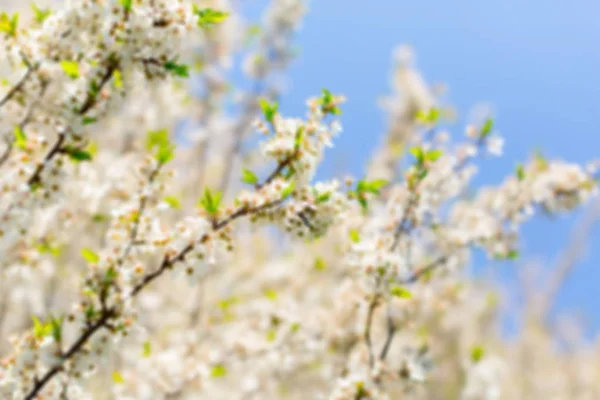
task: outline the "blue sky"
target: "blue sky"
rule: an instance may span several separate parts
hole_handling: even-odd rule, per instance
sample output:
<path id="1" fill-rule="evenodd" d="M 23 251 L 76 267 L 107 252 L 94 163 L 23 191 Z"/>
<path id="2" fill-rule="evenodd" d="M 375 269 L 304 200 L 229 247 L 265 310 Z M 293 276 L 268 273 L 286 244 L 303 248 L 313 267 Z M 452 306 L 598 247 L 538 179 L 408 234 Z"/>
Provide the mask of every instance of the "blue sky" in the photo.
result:
<path id="1" fill-rule="evenodd" d="M 474 105 L 484 102 L 492 105 L 496 116 L 495 125 L 506 139 L 505 155 L 501 160 L 485 162 L 484 182 L 494 183 L 513 171 L 516 163 L 525 159 L 532 150 L 541 148 L 546 156 L 582 162 L 600 157 L 600 128 L 597 120 L 600 114 L 600 3 L 596 0 L 490 0 L 484 1 L 314 0 L 297 41 L 301 53 L 289 73 L 290 85 L 281 102 L 284 113 L 304 115 L 304 100 L 326 87 L 350 98 L 344 109 L 343 121 L 345 130 L 325 167 L 326 171 L 344 169 L 358 175 L 385 128 L 383 114 L 375 103 L 378 97 L 388 93 L 392 51 L 400 43 L 410 44 L 416 53 L 418 65 L 428 81 L 446 83 L 450 90 L 446 97 L 464 118 Z M 556 312 L 583 312 L 590 320 L 589 331 L 598 332 L 600 325 L 596 287 L 600 279 L 600 229 L 596 229 L 590 239 L 590 250 L 561 292 Z M 552 266 L 562 242 L 568 238 L 577 215 L 550 221 L 539 219 L 527 225 L 524 231 L 522 259 L 534 258 Z M 496 264 L 499 274 L 509 285 L 514 277 L 515 267 Z M 462 134 L 463 126 L 460 122 L 452 128 L 454 135 Z"/>

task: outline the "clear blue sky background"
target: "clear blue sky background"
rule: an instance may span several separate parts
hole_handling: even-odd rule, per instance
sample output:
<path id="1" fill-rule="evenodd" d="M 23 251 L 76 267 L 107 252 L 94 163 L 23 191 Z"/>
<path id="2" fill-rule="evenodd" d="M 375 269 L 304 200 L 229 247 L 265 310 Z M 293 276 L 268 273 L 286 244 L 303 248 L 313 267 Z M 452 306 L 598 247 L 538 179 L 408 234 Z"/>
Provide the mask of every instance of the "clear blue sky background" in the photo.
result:
<path id="1" fill-rule="evenodd" d="M 304 100 L 324 87 L 344 94 L 350 99 L 343 109 L 344 133 L 331 153 L 326 170 L 338 170 L 340 164 L 350 172 L 360 175 L 362 166 L 385 130 L 384 115 L 375 102 L 378 97 L 389 92 L 391 52 L 398 44 L 407 43 L 415 49 L 418 65 L 429 82 L 444 82 L 451 88 L 448 97 L 463 119 L 474 105 L 483 102 L 494 105 L 496 127 L 506 138 L 505 156 L 501 160 L 484 162 L 483 182 L 494 183 L 513 171 L 516 163 L 527 158 L 532 149 L 542 149 L 547 156 L 582 162 L 600 157 L 600 0 L 488 0 L 484 1 L 400 0 L 313 0 L 298 39 L 300 54 L 289 75 L 291 85 L 281 101 L 284 113 L 304 115 Z M 600 230 L 596 229 L 590 240 L 590 250 L 562 291 L 555 312 L 583 312 L 589 319 L 588 332 L 600 332 L 600 302 L 598 294 L 600 279 Z M 522 258 L 534 258 L 552 264 L 562 243 L 568 238 L 576 216 L 551 221 L 538 219 L 527 225 L 524 231 Z M 514 280 L 515 268 L 508 265 L 496 265 L 503 280 L 509 283 Z M 454 135 L 462 135 L 464 125 L 460 122 L 452 128 Z M 248 0 L 249 12 L 262 1 Z"/>

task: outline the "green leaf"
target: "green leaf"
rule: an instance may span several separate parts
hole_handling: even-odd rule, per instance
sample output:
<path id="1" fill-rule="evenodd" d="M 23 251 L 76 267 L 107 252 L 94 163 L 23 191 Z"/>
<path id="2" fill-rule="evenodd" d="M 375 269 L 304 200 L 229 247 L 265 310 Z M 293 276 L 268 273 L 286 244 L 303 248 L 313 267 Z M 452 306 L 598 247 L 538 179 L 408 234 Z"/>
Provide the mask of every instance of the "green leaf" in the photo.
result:
<path id="1" fill-rule="evenodd" d="M 63 149 L 64 153 L 68 154 L 71 159 L 76 162 L 88 161 L 92 161 L 92 156 L 90 152 L 86 150 L 70 146 L 68 146 Z"/>
<path id="2" fill-rule="evenodd" d="M 471 350 L 471 360 L 475 363 L 476 363 L 482 360 L 485 354 L 485 349 L 481 346 L 474 346 Z"/>
<path id="3" fill-rule="evenodd" d="M 387 185 L 388 181 L 384 179 L 377 179 L 370 181 L 364 180 L 358 180 L 356 190 L 358 194 L 365 193 L 380 194 L 380 189 Z"/>
<path id="4" fill-rule="evenodd" d="M 168 71 L 173 75 L 178 77 L 185 78 L 189 77 L 189 66 L 185 64 L 177 64 L 176 61 L 168 61 L 164 64 L 164 68 Z"/>
<path id="5" fill-rule="evenodd" d="M 3 12 L 0 16 L 0 32 L 4 32 L 6 34 L 11 37 L 16 37 L 18 31 L 19 13 L 14 13 L 11 18 L 7 13 Z"/>
<path id="6" fill-rule="evenodd" d="M 62 251 L 61 247 L 57 246 L 53 246 L 47 242 L 45 241 L 36 246 L 36 250 L 41 254 L 50 254 L 55 257 L 61 256 L 60 255 Z"/>
<path id="7" fill-rule="evenodd" d="M 44 323 L 37 318 L 36 316 L 32 316 L 32 318 L 34 325 L 33 332 L 35 337 L 40 339 L 49 335 L 52 333 L 52 324 L 50 323 Z"/>
<path id="8" fill-rule="evenodd" d="M 375 194 L 379 194 L 380 189 L 387 185 L 388 181 L 384 179 L 377 179 L 369 182 L 368 181 L 367 187 L 367 191 L 368 191 Z"/>
<path id="9" fill-rule="evenodd" d="M 524 180 L 526 175 L 525 174 L 524 166 L 522 164 L 518 164 L 516 168 L 516 172 L 515 173 L 519 181 L 523 181 Z"/>
<path id="10" fill-rule="evenodd" d="M 330 114 L 337 115 L 341 114 L 341 110 L 334 104 L 334 97 L 331 92 L 327 89 L 322 89 L 322 95 L 319 101 L 320 105 L 321 105 L 321 109 L 324 114 Z"/>
<path id="11" fill-rule="evenodd" d="M 143 357 L 148 357 L 151 355 L 152 351 L 151 344 L 149 341 L 145 341 L 143 344 Z"/>
<path id="12" fill-rule="evenodd" d="M 161 129 L 163 130 L 149 131 L 147 134 L 146 143 L 146 147 L 148 151 L 152 150 L 156 147 L 162 147 L 168 145 L 170 142 L 169 135 L 169 131 L 166 129 Z"/>
<path id="13" fill-rule="evenodd" d="M 175 151 L 175 147 L 174 145 L 170 145 L 168 146 L 159 148 L 155 156 L 156 160 L 161 164 L 165 164 L 172 160 L 174 158 L 175 154 L 174 149 Z"/>
<path id="14" fill-rule="evenodd" d="M 108 216 L 105 214 L 97 213 L 92 216 L 92 221 L 97 223 L 106 221 L 107 219 L 108 221 Z"/>
<path id="15" fill-rule="evenodd" d="M 86 261 L 93 264 L 99 263 L 100 259 L 99 255 L 90 249 L 89 248 L 86 248 L 82 249 L 81 254 Z"/>
<path id="16" fill-rule="evenodd" d="M 277 292 L 273 289 L 266 289 L 264 295 L 265 293 L 265 297 L 270 300 L 273 301 L 277 300 Z"/>
<path id="17" fill-rule="evenodd" d="M 267 332 L 267 336 L 266 338 L 268 342 L 273 342 L 276 340 L 277 334 L 277 330 L 273 329 L 271 329 Z"/>
<path id="18" fill-rule="evenodd" d="M 412 293 L 408 290 L 398 285 L 393 285 L 390 290 L 390 294 L 396 297 L 401 298 L 407 299 L 412 298 Z"/>
<path id="19" fill-rule="evenodd" d="M 60 62 L 60 66 L 61 66 L 66 75 L 73 79 L 76 79 L 80 77 L 79 64 L 75 61 L 64 60 Z"/>
<path id="20" fill-rule="evenodd" d="M 108 286 L 112 284 L 117 278 L 118 274 L 116 269 L 112 267 L 111 267 L 106 270 L 104 278 L 104 284 Z"/>
<path id="21" fill-rule="evenodd" d="M 115 69 L 113 73 L 113 83 L 116 89 L 122 89 L 123 87 L 123 83 L 121 70 Z"/>
<path id="22" fill-rule="evenodd" d="M 300 328 L 301 326 L 299 322 L 295 322 L 290 325 L 290 331 L 293 333 L 297 332 Z"/>
<path id="23" fill-rule="evenodd" d="M 85 116 L 87 117 L 83 117 L 82 121 L 83 125 L 89 125 L 97 122 L 97 118 L 93 117 L 91 117 Z"/>
<path id="24" fill-rule="evenodd" d="M 431 150 L 426 153 L 425 158 L 426 160 L 430 162 L 434 162 L 438 160 L 442 155 L 443 154 L 442 150 L 436 149 L 435 150 Z"/>
<path id="25" fill-rule="evenodd" d="M 209 215 L 214 216 L 218 213 L 222 197 L 222 193 L 220 192 L 212 193 L 209 188 L 205 188 L 203 196 L 200 200 L 199 204 Z"/>
<path id="26" fill-rule="evenodd" d="M 223 377 L 227 375 L 227 370 L 225 366 L 221 364 L 217 364 L 211 368 L 210 376 L 214 378 L 219 378 Z"/>
<path id="27" fill-rule="evenodd" d="M 131 11 L 132 10 L 133 0 L 119 0 L 119 2 L 127 12 Z"/>
<path id="28" fill-rule="evenodd" d="M 100 90 L 100 86 L 98 84 L 95 80 L 91 80 L 89 84 L 89 94 L 91 97 L 95 97 L 99 94 Z"/>
<path id="29" fill-rule="evenodd" d="M 281 195 L 282 199 L 284 199 L 291 195 L 294 192 L 295 188 L 295 182 L 293 181 L 289 183 L 287 187 L 286 187 L 282 190 Z"/>
<path id="30" fill-rule="evenodd" d="M 513 250 L 510 250 L 506 253 L 498 253 L 493 256 L 497 260 L 514 260 L 518 259 L 519 255 L 519 251 L 517 250 L 511 249 Z"/>
<path id="31" fill-rule="evenodd" d="M 417 162 L 418 165 L 422 165 L 425 163 L 426 157 L 425 153 L 422 148 L 418 147 L 414 147 L 409 150 L 409 151 L 415 158 Z"/>
<path id="32" fill-rule="evenodd" d="M 317 257 L 315 260 L 314 266 L 315 270 L 319 271 L 323 271 L 327 269 L 327 266 L 325 260 L 321 257 Z"/>
<path id="33" fill-rule="evenodd" d="M 296 152 L 299 150 L 304 140 L 304 136 L 305 130 L 304 132 L 304 127 L 299 127 L 296 133 L 294 141 L 294 147 Z"/>
<path id="34" fill-rule="evenodd" d="M 368 202 L 366 198 L 362 196 L 359 196 L 358 199 L 358 201 L 362 208 L 365 213 L 368 209 Z"/>
<path id="35" fill-rule="evenodd" d="M 492 133 L 493 125 L 493 119 L 489 118 L 484 122 L 484 124 L 481 129 L 480 137 L 483 138 L 487 137 L 488 136 Z"/>
<path id="36" fill-rule="evenodd" d="M 169 132 L 166 128 L 161 130 L 151 131 L 148 132 L 146 140 L 146 147 L 148 151 L 155 151 L 155 158 L 159 163 L 164 164 L 172 160 L 175 155 L 175 146 L 170 143 Z"/>
<path id="37" fill-rule="evenodd" d="M 14 130 L 15 144 L 18 148 L 22 149 L 26 149 L 27 143 L 27 137 L 25 133 L 21 128 L 20 126 L 15 126 Z"/>
<path id="38" fill-rule="evenodd" d="M 162 200 L 169 205 L 169 207 L 170 207 L 174 209 L 179 209 L 181 208 L 181 204 L 178 198 L 174 196 L 167 196 Z"/>
<path id="39" fill-rule="evenodd" d="M 317 204 L 321 204 L 327 202 L 331 197 L 332 193 L 330 192 L 323 192 L 325 193 L 315 194 L 315 203 Z"/>
<path id="40" fill-rule="evenodd" d="M 50 322 L 51 328 L 52 337 L 54 338 L 55 342 L 60 343 L 62 339 L 62 327 L 64 319 L 63 317 L 53 317 Z"/>
<path id="41" fill-rule="evenodd" d="M 440 109 L 436 108 L 432 108 L 424 112 L 423 110 L 417 112 L 416 116 L 416 120 L 421 123 L 424 124 L 431 124 L 431 125 L 435 124 L 439 121 L 441 114 L 441 113 Z"/>
<path id="42" fill-rule="evenodd" d="M 263 98 L 259 99 L 259 104 L 263 113 L 265 120 L 269 122 L 269 123 L 273 123 L 274 118 L 277 113 L 279 107 L 278 103 L 271 103 L 266 99 Z"/>
<path id="43" fill-rule="evenodd" d="M 37 23 L 42 24 L 52 13 L 53 12 L 49 9 L 41 9 L 36 6 L 38 5 L 32 4 L 32 9 L 34 13 L 34 18 Z"/>
<path id="44" fill-rule="evenodd" d="M 256 174 L 250 170 L 244 168 L 242 172 L 242 182 L 249 184 L 254 185 L 258 183 L 258 178 Z"/>
<path id="45" fill-rule="evenodd" d="M 86 147 L 85 148 L 87 151 L 93 158 L 97 153 L 98 155 L 98 145 L 96 142 L 90 141 Z"/>
<path id="46" fill-rule="evenodd" d="M 193 13 L 198 17 L 198 26 L 204 28 L 209 28 L 224 21 L 230 14 L 225 12 L 220 11 L 210 8 L 201 9 L 194 5 Z"/>
<path id="47" fill-rule="evenodd" d="M 352 242 L 356 243 L 360 242 L 360 234 L 358 230 L 356 229 L 351 229 L 349 232 L 349 236 Z"/>
<path id="48" fill-rule="evenodd" d="M 115 384 L 121 384 L 125 383 L 125 381 L 123 377 L 118 371 L 114 371 L 111 376 L 112 376 L 112 379 Z"/>

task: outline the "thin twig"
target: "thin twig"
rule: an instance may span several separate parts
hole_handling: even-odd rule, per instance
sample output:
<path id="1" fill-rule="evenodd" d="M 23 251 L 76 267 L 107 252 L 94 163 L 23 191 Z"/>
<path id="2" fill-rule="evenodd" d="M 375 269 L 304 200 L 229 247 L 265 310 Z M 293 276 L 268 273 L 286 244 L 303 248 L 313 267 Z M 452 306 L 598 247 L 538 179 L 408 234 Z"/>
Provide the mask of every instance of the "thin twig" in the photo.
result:
<path id="1" fill-rule="evenodd" d="M 7 102 L 11 100 L 14 95 L 21 90 L 33 72 L 34 72 L 35 68 L 30 66 L 31 67 L 28 67 L 27 71 L 15 86 L 11 88 L 7 94 L 0 100 L 0 107 L 4 106 Z"/>

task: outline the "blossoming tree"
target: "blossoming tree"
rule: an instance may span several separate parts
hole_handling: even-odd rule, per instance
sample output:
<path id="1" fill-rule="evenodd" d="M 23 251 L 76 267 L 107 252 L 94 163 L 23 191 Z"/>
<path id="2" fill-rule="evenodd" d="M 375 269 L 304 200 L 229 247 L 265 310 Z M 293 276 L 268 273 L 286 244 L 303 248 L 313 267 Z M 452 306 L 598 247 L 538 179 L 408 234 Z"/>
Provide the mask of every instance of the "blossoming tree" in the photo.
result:
<path id="1" fill-rule="evenodd" d="M 385 139 L 362 176 L 323 181 L 315 178 L 316 169 L 342 129 L 339 119 L 345 97 L 326 90 L 309 100 L 304 118 L 287 117 L 278 112 L 279 80 L 294 56 L 292 39 L 306 10 L 302 0 L 272 0 L 260 25 L 247 24 L 233 0 L 70 0 L 51 7 L 39 5 L 18 14 L 19 1 L 1 15 L 0 160 L 0 354 L 0 396 L 9 399 L 275 399 L 522 398 L 591 399 L 600 396 L 596 382 L 600 374 L 597 351 L 554 352 L 555 329 L 544 323 L 544 307 L 526 307 L 524 331 L 517 342 L 507 342 L 497 328 L 497 297 L 491 285 L 474 280 L 465 270 L 477 248 L 496 260 L 517 258 L 520 226 L 538 212 L 565 213 L 587 202 L 597 192 L 596 165 L 581 166 L 536 155 L 495 187 L 473 187 L 471 182 L 482 159 L 501 155 L 503 142 L 489 117 L 466 127 L 466 135 L 451 136 L 438 126 L 448 110 L 414 67 L 408 49 L 399 50 L 392 95 L 384 102 L 390 119 Z M 229 73 L 241 53 L 249 90 L 229 87 Z M 549 286 L 549 303 L 561 276 Z"/>

